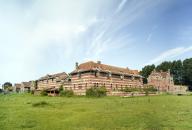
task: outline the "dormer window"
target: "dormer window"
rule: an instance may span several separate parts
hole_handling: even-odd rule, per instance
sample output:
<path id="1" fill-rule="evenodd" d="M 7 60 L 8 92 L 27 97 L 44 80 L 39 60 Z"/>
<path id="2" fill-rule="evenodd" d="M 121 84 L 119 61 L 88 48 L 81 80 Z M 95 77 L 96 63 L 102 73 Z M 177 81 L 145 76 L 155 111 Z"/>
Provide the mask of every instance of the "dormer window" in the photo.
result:
<path id="1" fill-rule="evenodd" d="M 124 75 L 122 75 L 120 77 L 122 81 L 124 79 Z"/>
<path id="2" fill-rule="evenodd" d="M 112 73 L 110 71 L 108 74 L 108 78 L 111 78 L 112 77 Z"/>
<path id="3" fill-rule="evenodd" d="M 95 73 L 95 77 L 98 77 L 100 75 L 100 71 L 97 67 Z"/>

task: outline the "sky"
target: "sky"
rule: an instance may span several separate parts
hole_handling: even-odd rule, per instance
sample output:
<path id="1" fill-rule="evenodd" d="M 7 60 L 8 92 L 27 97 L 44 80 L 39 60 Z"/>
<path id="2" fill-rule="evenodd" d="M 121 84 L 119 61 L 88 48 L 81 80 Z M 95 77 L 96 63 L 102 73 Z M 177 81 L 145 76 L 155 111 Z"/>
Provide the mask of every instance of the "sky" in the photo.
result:
<path id="1" fill-rule="evenodd" d="M 75 67 L 75 62 L 82 63 L 88 61 L 101 61 L 101 63 L 141 70 L 145 65 L 152 64 L 157 65 L 166 60 L 171 61 L 181 59 L 181 60 L 192 57 L 192 0 L 1 0 L 0 5 L 0 85 L 8 81 L 14 83 L 31 80 L 35 80 L 47 74 L 62 72 L 70 73 Z"/>

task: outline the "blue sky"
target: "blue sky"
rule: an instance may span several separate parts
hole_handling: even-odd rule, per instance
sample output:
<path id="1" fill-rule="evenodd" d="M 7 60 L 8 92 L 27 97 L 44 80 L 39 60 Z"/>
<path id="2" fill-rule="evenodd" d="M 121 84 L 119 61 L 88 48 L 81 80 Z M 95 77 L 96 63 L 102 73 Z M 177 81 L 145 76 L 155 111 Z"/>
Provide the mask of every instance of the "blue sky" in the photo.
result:
<path id="1" fill-rule="evenodd" d="M 80 63 L 91 60 L 94 61 L 100 60 L 102 63 L 134 69 L 141 69 L 144 65 L 151 64 L 158 64 L 165 60 L 174 60 L 192 57 L 192 0 L 103 0 L 29 0 L 0 0 L 0 45 L 1 49 L 0 54 L 0 84 L 9 81 L 13 83 L 37 79 L 43 75 L 60 72 L 64 71 L 68 73 L 73 70 L 76 62 Z"/>

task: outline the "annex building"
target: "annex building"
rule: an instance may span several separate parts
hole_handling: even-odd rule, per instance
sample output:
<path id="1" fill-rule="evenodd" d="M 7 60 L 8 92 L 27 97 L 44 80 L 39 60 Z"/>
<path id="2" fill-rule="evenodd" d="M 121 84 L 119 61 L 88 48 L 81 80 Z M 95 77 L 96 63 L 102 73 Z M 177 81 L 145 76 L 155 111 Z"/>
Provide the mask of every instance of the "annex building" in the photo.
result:
<path id="1" fill-rule="evenodd" d="M 161 71 L 159 72 L 155 71 L 157 70 L 153 70 L 151 74 L 149 75 L 148 80 L 148 85 L 151 85 L 155 87 L 158 91 L 167 92 L 173 91 L 174 87 L 174 84 L 173 77 L 170 73 L 170 71 L 166 72 Z"/>

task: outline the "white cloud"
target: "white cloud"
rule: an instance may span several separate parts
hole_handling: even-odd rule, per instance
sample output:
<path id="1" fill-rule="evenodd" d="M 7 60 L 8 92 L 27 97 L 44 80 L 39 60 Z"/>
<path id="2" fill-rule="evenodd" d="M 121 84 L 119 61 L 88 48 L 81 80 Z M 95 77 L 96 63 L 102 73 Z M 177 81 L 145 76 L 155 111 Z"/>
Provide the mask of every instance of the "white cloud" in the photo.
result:
<path id="1" fill-rule="evenodd" d="M 147 63 L 144 65 L 155 64 L 160 63 L 160 62 L 171 59 L 172 58 L 174 58 L 188 52 L 192 51 L 192 46 L 188 46 L 190 47 L 179 47 L 172 49 L 166 51 L 162 53 L 158 56 Z"/>
<path id="2" fill-rule="evenodd" d="M 125 4 L 126 4 L 127 0 L 122 0 L 119 5 L 115 12 L 115 13 L 119 13 L 117 12 L 121 11 Z"/>

